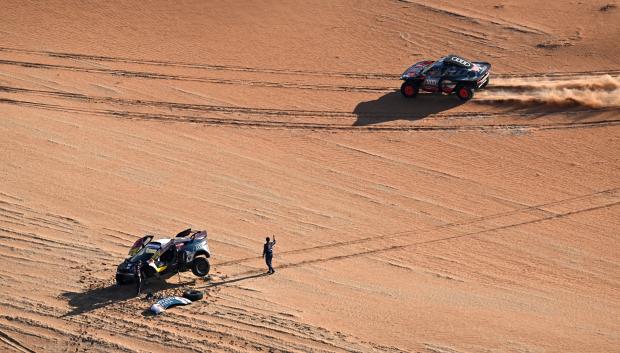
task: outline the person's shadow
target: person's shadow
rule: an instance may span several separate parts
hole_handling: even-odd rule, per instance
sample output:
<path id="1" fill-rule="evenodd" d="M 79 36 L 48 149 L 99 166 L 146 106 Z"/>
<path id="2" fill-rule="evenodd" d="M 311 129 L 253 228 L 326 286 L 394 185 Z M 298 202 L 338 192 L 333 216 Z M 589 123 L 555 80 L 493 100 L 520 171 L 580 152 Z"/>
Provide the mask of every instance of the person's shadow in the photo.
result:
<path id="1" fill-rule="evenodd" d="M 431 94 L 421 93 L 415 98 L 404 98 L 399 91 L 386 94 L 375 100 L 367 101 L 359 103 L 352 112 L 358 116 L 353 126 L 363 126 L 383 123 L 396 120 L 404 120 L 413 121 L 425 118 L 430 115 L 445 111 L 456 107 L 464 103 L 456 97 L 437 94 Z"/>

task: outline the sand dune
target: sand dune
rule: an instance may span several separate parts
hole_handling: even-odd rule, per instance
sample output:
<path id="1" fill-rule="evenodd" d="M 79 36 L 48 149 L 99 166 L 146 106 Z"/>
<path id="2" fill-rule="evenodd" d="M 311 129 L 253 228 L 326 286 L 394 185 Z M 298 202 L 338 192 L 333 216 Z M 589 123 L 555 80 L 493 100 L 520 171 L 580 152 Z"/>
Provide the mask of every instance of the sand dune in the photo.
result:
<path id="1" fill-rule="evenodd" d="M 275 2 L 216 2 L 74 3 L 59 1 L 6 3 L 0 23 L 0 267 L 0 352 L 418 352 L 441 353 L 492 352 L 616 352 L 620 346 L 620 253 L 617 240 L 620 228 L 620 142 L 618 41 L 620 11 L 610 2 L 477 1 L 475 5 L 441 0 L 432 2 L 402 1 Z M 114 273 L 131 243 L 146 232 L 168 237 L 187 227 L 209 231 L 212 277 L 204 280 L 188 273 L 148 285 L 158 297 L 177 295 L 190 288 L 204 290 L 206 299 L 155 317 L 147 312 L 152 302 L 114 284 Z M 491 85 L 466 104 L 453 97 L 422 94 L 414 100 L 402 99 L 397 75 L 414 62 L 448 53 L 493 63 Z M 264 236 L 276 234 L 275 276 L 265 276 L 261 253 Z"/>

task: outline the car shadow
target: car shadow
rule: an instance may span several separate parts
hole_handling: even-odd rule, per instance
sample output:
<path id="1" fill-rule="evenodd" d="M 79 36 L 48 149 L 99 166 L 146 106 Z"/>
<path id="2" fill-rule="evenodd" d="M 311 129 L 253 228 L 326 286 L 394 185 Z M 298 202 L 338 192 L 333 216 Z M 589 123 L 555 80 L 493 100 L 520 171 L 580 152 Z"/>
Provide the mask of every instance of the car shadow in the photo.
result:
<path id="1" fill-rule="evenodd" d="M 431 94 L 421 93 L 415 98 L 406 98 L 402 96 L 400 92 L 396 91 L 384 95 L 375 100 L 367 101 L 359 103 L 355 108 L 353 112 L 358 117 L 353 126 L 363 126 L 383 123 L 396 120 L 404 120 L 413 121 L 422 119 L 430 115 L 435 114 L 458 107 L 464 102 L 453 96 L 448 96 L 437 94 Z"/>
<path id="2" fill-rule="evenodd" d="M 61 316 L 63 317 L 74 316 L 108 306 L 108 305 L 136 298 L 136 289 L 134 285 L 129 285 L 121 286 L 116 284 L 108 285 L 108 286 L 93 288 L 83 292 L 64 292 L 60 296 L 68 300 L 68 304 L 73 309 L 69 312 Z M 195 281 L 176 283 L 169 283 L 161 281 L 152 281 L 147 284 L 148 286 L 144 291 L 145 294 L 148 290 L 153 293 L 168 289 L 173 289 L 195 283 Z"/>

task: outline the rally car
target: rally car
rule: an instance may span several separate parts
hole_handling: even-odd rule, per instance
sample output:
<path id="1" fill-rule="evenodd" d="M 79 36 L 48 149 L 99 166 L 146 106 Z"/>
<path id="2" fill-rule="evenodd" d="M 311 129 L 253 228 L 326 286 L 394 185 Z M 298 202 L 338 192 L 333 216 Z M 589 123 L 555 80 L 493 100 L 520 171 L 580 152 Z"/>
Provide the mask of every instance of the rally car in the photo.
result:
<path id="1" fill-rule="evenodd" d="M 148 278 L 155 278 L 166 279 L 177 273 L 191 270 L 193 274 L 199 277 L 205 276 L 209 273 L 210 267 L 209 261 L 210 253 L 207 241 L 207 231 L 192 231 L 192 229 L 187 229 L 177 234 L 174 238 L 165 238 L 154 240 L 154 235 L 146 235 L 135 242 L 132 246 L 126 259 L 117 267 L 116 282 L 120 285 L 135 283 L 139 294 L 144 280 Z"/>
<path id="2" fill-rule="evenodd" d="M 463 58 L 456 55 L 448 55 L 436 61 L 421 61 L 408 68 L 401 76 L 401 80 L 405 81 L 401 86 L 401 92 L 404 97 L 413 98 L 417 96 L 420 90 L 427 92 L 443 93 L 448 94 L 455 93 L 457 97 L 464 101 L 473 98 L 475 90 L 482 89 L 488 85 L 490 72 L 491 64 L 487 62 L 471 62 Z"/>

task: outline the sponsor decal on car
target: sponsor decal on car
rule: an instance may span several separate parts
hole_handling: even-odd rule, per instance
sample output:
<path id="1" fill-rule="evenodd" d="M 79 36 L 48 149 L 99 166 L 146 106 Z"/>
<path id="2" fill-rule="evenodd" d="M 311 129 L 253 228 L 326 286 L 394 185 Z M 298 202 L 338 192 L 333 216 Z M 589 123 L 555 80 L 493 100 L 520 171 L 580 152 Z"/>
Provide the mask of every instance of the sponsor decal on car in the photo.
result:
<path id="1" fill-rule="evenodd" d="M 424 82 L 425 85 L 428 86 L 437 86 L 439 81 L 439 79 L 431 78 L 427 78 Z"/>
<path id="2" fill-rule="evenodd" d="M 466 67 L 471 67 L 472 65 L 472 64 L 464 59 L 463 59 L 459 57 L 453 56 L 449 59 L 452 61 L 460 64 Z"/>

